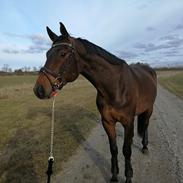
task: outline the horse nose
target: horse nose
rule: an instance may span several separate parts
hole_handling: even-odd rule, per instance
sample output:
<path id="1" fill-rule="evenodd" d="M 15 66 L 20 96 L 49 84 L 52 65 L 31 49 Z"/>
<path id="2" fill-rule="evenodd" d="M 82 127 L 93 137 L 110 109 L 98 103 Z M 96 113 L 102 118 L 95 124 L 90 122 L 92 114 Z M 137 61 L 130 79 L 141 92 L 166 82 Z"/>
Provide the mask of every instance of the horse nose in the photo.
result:
<path id="1" fill-rule="evenodd" d="M 45 96 L 45 91 L 42 85 L 38 85 L 36 91 L 37 97 L 41 99 L 43 99 Z"/>

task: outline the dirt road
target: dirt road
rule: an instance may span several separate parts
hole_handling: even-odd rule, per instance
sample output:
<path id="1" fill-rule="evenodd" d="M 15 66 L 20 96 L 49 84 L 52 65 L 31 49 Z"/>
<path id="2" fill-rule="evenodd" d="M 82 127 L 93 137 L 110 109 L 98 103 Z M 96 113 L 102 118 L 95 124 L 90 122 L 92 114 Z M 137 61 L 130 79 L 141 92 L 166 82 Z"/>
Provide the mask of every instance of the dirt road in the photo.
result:
<path id="1" fill-rule="evenodd" d="M 149 130 L 149 154 L 147 155 L 142 154 L 140 150 L 141 146 L 141 140 L 137 135 L 135 130 L 134 143 L 132 147 L 133 152 L 132 157 L 132 161 L 134 172 L 133 183 L 183 183 L 183 101 L 167 91 L 160 86 L 158 86 L 158 96 L 154 108 L 154 112 L 151 118 Z M 71 157 L 69 161 L 61 165 L 63 169 L 60 174 L 56 175 L 53 182 L 58 183 L 103 183 L 110 182 L 110 157 L 108 139 L 100 123 L 92 132 L 89 137 L 78 149 L 75 155 Z M 124 183 L 125 179 L 124 174 L 124 158 L 122 154 L 123 132 L 123 128 L 119 123 L 117 126 L 118 137 L 119 161 L 120 172 L 119 177 L 119 183 Z"/>

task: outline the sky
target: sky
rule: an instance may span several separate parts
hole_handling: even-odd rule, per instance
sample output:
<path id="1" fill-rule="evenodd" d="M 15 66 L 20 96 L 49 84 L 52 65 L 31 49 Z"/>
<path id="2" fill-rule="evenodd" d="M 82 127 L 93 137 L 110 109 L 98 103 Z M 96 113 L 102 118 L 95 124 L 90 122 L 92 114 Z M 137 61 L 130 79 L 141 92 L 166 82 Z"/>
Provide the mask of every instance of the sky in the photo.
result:
<path id="1" fill-rule="evenodd" d="M 45 63 L 46 59 L 45 53 L 50 48 L 51 42 L 48 37 L 46 30 L 47 25 L 58 35 L 60 34 L 59 29 L 59 22 L 63 22 L 71 36 L 84 38 L 94 43 L 121 58 L 125 59 L 127 63 L 138 62 L 144 62 L 154 66 L 183 65 L 183 0 L 107 0 L 49 0 L 0 0 L 1 4 L 0 11 L 0 69 L 4 64 L 8 64 L 11 68 L 15 69 L 20 68 L 25 66 L 30 67 L 34 66 L 39 67 Z"/>

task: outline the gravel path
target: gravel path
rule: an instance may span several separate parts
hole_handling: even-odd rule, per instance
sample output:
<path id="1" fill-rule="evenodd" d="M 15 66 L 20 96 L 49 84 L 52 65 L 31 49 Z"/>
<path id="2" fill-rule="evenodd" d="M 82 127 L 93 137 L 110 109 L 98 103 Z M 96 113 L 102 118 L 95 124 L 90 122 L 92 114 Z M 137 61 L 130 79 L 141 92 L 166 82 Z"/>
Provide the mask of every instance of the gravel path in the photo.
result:
<path id="1" fill-rule="evenodd" d="M 183 101 L 160 86 L 158 86 L 158 96 L 155 104 L 154 111 L 150 121 L 149 134 L 149 154 L 145 155 L 141 153 L 141 140 L 136 133 L 136 124 L 135 129 L 134 143 L 132 147 L 132 163 L 134 171 L 133 183 L 183 183 Z M 69 161 L 61 165 L 63 169 L 59 174 L 54 177 L 53 182 L 56 183 L 103 183 L 110 182 L 110 157 L 108 139 L 100 122 L 92 132 L 87 140 L 81 144 L 81 146 L 77 149 L 76 154 L 71 157 Z M 124 183 L 125 179 L 124 172 L 124 158 L 122 154 L 123 132 L 123 127 L 117 123 L 119 157 L 118 155 L 120 172 L 119 175 L 119 182 Z"/>

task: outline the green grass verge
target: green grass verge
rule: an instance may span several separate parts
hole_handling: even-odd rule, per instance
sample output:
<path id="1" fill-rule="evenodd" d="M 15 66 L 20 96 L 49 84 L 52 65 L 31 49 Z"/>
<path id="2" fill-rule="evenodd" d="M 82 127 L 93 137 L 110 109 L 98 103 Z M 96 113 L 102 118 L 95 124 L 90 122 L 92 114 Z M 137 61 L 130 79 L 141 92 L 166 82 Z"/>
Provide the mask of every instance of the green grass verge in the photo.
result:
<path id="1" fill-rule="evenodd" d="M 49 151 L 50 135 L 51 112 L 52 100 L 40 100 L 35 97 L 32 89 L 36 80 L 36 76 L 2 76 L 0 79 L 0 157 L 0 183 L 38 183 L 45 182 L 46 178 L 45 172 L 47 167 L 47 160 Z M 88 135 L 91 129 L 97 124 L 98 114 L 95 103 L 95 99 L 96 91 L 90 83 L 82 78 L 79 78 L 76 82 L 69 84 L 62 90 L 56 98 L 55 115 L 54 153 L 55 157 L 54 171 L 55 175 L 61 168 L 62 162 L 67 160 L 74 152 L 78 146 Z"/>
<path id="2" fill-rule="evenodd" d="M 180 72 L 173 74 L 164 74 L 160 75 L 159 79 L 159 83 L 171 92 L 180 97 L 183 98 L 183 71 L 181 72 Z"/>

